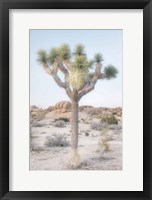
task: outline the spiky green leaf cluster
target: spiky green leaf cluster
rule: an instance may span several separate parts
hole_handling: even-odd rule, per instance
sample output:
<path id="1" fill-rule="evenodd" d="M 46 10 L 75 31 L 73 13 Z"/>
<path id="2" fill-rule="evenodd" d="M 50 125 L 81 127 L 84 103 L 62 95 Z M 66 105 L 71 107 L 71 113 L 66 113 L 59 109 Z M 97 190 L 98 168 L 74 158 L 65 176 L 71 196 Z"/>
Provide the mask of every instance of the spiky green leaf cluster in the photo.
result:
<path id="1" fill-rule="evenodd" d="M 88 80 L 92 80 L 93 76 L 94 76 L 94 72 L 91 72 L 90 74 L 89 70 L 94 64 L 95 63 L 97 64 L 102 62 L 103 60 L 102 55 L 99 53 L 96 54 L 94 58 L 94 60 L 88 60 L 84 50 L 84 46 L 80 44 L 77 45 L 75 49 L 74 56 L 74 57 L 75 58 L 71 59 L 71 53 L 70 47 L 66 44 L 62 44 L 59 48 L 52 48 L 48 54 L 44 49 L 40 49 L 38 52 L 38 59 L 37 59 L 40 64 L 45 65 L 43 64 L 48 64 L 52 65 L 54 62 L 56 58 L 60 58 L 61 61 L 69 61 L 70 59 L 73 60 L 72 61 L 69 68 L 68 66 L 69 74 L 69 82 L 72 88 L 75 89 L 79 90 L 82 86 L 87 77 Z M 114 78 L 116 77 L 118 72 L 116 68 L 114 66 L 110 65 L 106 67 L 105 67 L 102 74 L 103 74 L 103 78 L 109 79 Z"/>
<path id="2" fill-rule="evenodd" d="M 114 78 L 117 76 L 118 72 L 118 70 L 112 65 L 108 65 L 108 66 L 104 68 L 104 72 L 105 78 L 109 79 Z"/>
<path id="3" fill-rule="evenodd" d="M 103 61 L 102 55 L 100 53 L 96 53 L 98 54 L 95 54 L 94 60 L 96 61 L 94 62 L 101 63 L 99 62 Z"/>
<path id="4" fill-rule="evenodd" d="M 40 49 L 37 54 L 38 54 L 38 58 L 37 61 L 41 64 L 46 64 L 47 62 L 47 53 L 44 49 Z"/>
<path id="5" fill-rule="evenodd" d="M 82 70 L 87 68 L 88 67 L 88 63 L 85 56 L 81 55 L 76 55 L 73 62 L 72 67 L 75 68 L 82 69 Z"/>
<path id="6" fill-rule="evenodd" d="M 48 63 L 51 64 L 55 61 L 55 60 L 60 54 L 59 49 L 57 48 L 52 48 L 49 53 L 48 56 L 47 60 L 48 58 Z"/>
<path id="7" fill-rule="evenodd" d="M 76 68 L 74 69 L 72 69 L 69 74 L 68 80 L 70 85 L 73 89 L 78 90 L 83 86 L 85 80 L 84 77 L 84 71 L 80 70 L 82 69 Z"/>
<path id="8" fill-rule="evenodd" d="M 60 58 L 64 60 L 69 60 L 71 57 L 71 52 L 70 48 L 67 44 L 63 44 L 59 49 Z"/>
<path id="9" fill-rule="evenodd" d="M 85 54 L 84 50 L 84 46 L 81 44 L 77 44 L 74 52 L 75 55 L 84 55 Z"/>

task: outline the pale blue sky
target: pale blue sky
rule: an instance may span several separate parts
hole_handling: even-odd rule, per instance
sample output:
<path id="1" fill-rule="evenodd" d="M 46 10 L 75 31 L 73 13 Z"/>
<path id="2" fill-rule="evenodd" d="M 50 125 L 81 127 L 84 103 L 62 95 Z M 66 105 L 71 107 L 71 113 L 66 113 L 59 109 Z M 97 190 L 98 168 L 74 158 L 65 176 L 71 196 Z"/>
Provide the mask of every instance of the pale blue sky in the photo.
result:
<path id="1" fill-rule="evenodd" d="M 38 50 L 42 48 L 48 50 L 53 47 L 57 47 L 64 43 L 68 43 L 70 47 L 73 52 L 76 44 L 81 43 L 85 46 L 85 50 L 89 59 L 93 58 L 95 53 L 101 53 L 103 56 L 103 67 L 109 64 L 113 65 L 118 69 L 119 73 L 117 78 L 110 80 L 106 80 L 98 81 L 96 85 L 94 90 L 83 97 L 80 101 L 80 105 L 90 105 L 98 107 L 113 107 L 122 106 L 122 65 L 123 31 L 121 30 L 30 30 L 30 105 L 36 105 L 45 108 L 58 102 L 64 100 L 69 100 L 64 90 L 58 86 L 57 86 L 52 77 L 47 74 L 39 64 L 37 61 L 37 54 Z"/>

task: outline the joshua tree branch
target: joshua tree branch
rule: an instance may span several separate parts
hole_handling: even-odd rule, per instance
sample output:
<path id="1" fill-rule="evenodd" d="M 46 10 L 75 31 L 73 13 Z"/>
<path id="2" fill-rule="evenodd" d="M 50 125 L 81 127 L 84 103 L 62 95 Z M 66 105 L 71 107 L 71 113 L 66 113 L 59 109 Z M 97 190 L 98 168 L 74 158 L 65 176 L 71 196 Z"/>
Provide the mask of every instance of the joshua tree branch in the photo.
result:
<path id="1" fill-rule="evenodd" d="M 72 92 L 70 88 L 69 84 L 67 80 L 67 75 L 65 75 L 65 90 L 70 99 L 72 98 Z"/>
<path id="2" fill-rule="evenodd" d="M 69 85 L 68 81 L 68 77 L 69 73 L 67 69 L 66 70 L 67 65 L 65 68 L 63 64 L 59 59 L 58 66 L 59 64 L 59 68 L 64 75 L 65 79 L 64 77 L 65 81 L 65 87 L 64 87 L 66 91 L 66 92 L 70 99 L 71 99 L 72 95 L 72 92 Z"/>
<path id="3" fill-rule="evenodd" d="M 64 88 L 66 92 L 70 99 L 71 99 L 71 97 L 72 93 L 69 85 L 67 79 L 68 71 L 65 70 L 67 70 L 61 63 L 60 66 L 58 62 L 58 67 L 63 70 L 60 70 L 64 73 L 65 77 L 65 82 L 62 82 L 58 75 L 57 76 L 57 71 L 52 68 L 53 69 L 49 68 L 48 64 L 44 64 L 43 67 L 48 74 L 52 76 L 55 82 L 56 82 L 58 86 Z M 55 64 L 57 64 L 56 62 Z"/>
<path id="4" fill-rule="evenodd" d="M 67 64 L 65 68 L 62 62 L 57 63 L 59 64 L 59 67 L 63 74 L 64 74 L 65 78 L 65 88 L 66 92 L 70 99 L 71 99 L 72 95 L 72 90 L 71 92 L 70 86 L 68 81 L 68 77 L 69 73 L 66 67 L 67 67 Z"/>
<path id="5" fill-rule="evenodd" d="M 52 76 L 55 81 L 59 87 L 65 88 L 65 83 L 61 81 L 62 80 L 58 77 L 57 73 L 52 73 Z"/>
<path id="6" fill-rule="evenodd" d="M 61 81 L 62 80 L 58 77 L 57 72 L 55 72 L 53 68 L 51 68 L 53 69 L 49 68 L 48 64 L 44 64 L 43 67 L 46 72 L 53 77 L 53 78 L 59 87 L 65 88 L 65 83 Z"/>
<path id="7" fill-rule="evenodd" d="M 101 77 L 101 65 L 102 64 L 98 63 L 97 62 L 95 72 L 93 77 L 92 80 L 88 86 L 86 84 L 84 87 L 79 93 L 78 96 L 78 102 L 82 97 L 83 96 L 85 95 L 94 89 L 96 82 L 97 84 L 98 79 L 102 78 Z"/>
<path id="8" fill-rule="evenodd" d="M 72 62 L 71 62 L 68 60 L 64 60 L 63 62 L 67 69 L 70 70 L 71 68 Z"/>
<path id="9" fill-rule="evenodd" d="M 47 73 L 50 75 L 52 75 L 52 73 L 53 69 L 49 68 L 48 64 L 43 64 L 43 68 L 46 72 Z"/>
<path id="10" fill-rule="evenodd" d="M 64 75 L 67 75 L 68 73 L 68 71 L 64 66 L 61 59 L 60 58 L 56 58 L 56 60 L 55 60 L 58 64 L 59 68 Z"/>
<path id="11" fill-rule="evenodd" d="M 66 69 L 62 63 L 60 63 L 58 64 L 59 68 L 64 75 L 67 75 L 68 74 L 68 70 Z"/>

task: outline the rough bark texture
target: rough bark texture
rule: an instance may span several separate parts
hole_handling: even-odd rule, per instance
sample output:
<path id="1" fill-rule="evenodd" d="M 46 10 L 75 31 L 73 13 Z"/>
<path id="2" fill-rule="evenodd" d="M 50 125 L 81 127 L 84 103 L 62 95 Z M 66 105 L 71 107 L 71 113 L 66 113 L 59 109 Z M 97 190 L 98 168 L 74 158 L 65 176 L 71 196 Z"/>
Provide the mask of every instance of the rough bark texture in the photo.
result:
<path id="1" fill-rule="evenodd" d="M 73 152 L 77 152 L 78 144 L 78 101 L 74 100 L 72 100 L 72 105 L 71 120 L 71 145 Z"/>

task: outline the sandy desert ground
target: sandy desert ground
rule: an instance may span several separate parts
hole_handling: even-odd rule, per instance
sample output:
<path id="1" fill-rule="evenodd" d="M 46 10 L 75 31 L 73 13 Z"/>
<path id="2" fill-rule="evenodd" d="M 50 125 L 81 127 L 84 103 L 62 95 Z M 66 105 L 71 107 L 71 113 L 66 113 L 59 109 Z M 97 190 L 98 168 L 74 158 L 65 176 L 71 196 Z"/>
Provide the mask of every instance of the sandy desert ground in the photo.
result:
<path id="1" fill-rule="evenodd" d="M 118 124 L 106 124 L 102 123 L 96 116 L 92 116 L 82 110 L 79 114 L 79 145 L 78 145 L 80 160 L 80 164 L 77 170 L 122 170 L 122 121 L 121 117 L 118 117 Z M 57 115 L 54 111 L 47 113 L 43 119 L 35 120 L 31 123 L 30 142 L 30 170 L 73 170 L 69 165 L 69 160 L 71 151 L 70 142 L 71 128 L 70 121 L 58 120 L 62 117 L 70 119 L 70 112 Z M 108 145 L 109 149 L 107 150 L 99 144 L 104 133 L 103 130 L 108 130 L 106 133 L 106 137 L 108 137 Z"/>

